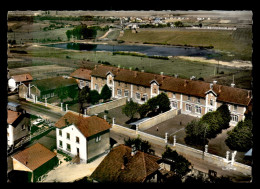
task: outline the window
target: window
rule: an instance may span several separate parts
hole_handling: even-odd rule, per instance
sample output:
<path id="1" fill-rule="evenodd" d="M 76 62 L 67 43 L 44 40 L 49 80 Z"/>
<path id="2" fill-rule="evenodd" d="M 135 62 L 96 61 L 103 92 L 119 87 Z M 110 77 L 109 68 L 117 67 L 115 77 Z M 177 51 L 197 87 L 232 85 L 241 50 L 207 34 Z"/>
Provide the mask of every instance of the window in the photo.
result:
<path id="1" fill-rule="evenodd" d="M 67 148 L 66 149 L 67 151 L 71 151 L 71 147 L 70 144 L 67 143 Z"/>
<path id="2" fill-rule="evenodd" d="M 201 107 L 197 106 L 195 106 L 195 112 L 201 114 Z"/>
<path id="3" fill-rule="evenodd" d="M 124 96 L 127 97 L 128 97 L 129 93 L 128 90 L 125 90 L 124 92 Z"/>
<path id="4" fill-rule="evenodd" d="M 157 90 L 155 86 L 153 89 L 153 93 L 157 93 Z"/>
<path id="5" fill-rule="evenodd" d="M 208 109 L 209 112 L 212 112 L 214 110 L 212 109 Z"/>
<path id="6" fill-rule="evenodd" d="M 143 101 L 147 101 L 147 96 L 148 95 L 144 94 L 142 100 Z"/>
<path id="7" fill-rule="evenodd" d="M 95 90 L 99 91 L 98 90 L 98 84 L 95 84 Z"/>
<path id="8" fill-rule="evenodd" d="M 79 137 L 76 136 L 76 143 L 79 143 Z"/>
<path id="9" fill-rule="evenodd" d="M 186 111 L 192 111 L 192 106 L 190 104 L 186 104 Z"/>
<path id="10" fill-rule="evenodd" d="M 177 108 L 177 102 L 176 101 L 172 101 L 172 106 L 173 108 Z"/>
<path id="11" fill-rule="evenodd" d="M 136 93 L 136 99 L 140 99 L 140 93 Z"/>
<path id="12" fill-rule="evenodd" d="M 198 103 L 200 103 L 200 97 L 198 97 L 197 100 Z"/>
<path id="13" fill-rule="evenodd" d="M 188 101 L 192 100 L 191 99 L 191 96 L 189 94 L 188 96 Z"/>
<path id="14" fill-rule="evenodd" d="M 137 86 L 137 90 L 139 90 L 139 86 Z"/>
<path id="15" fill-rule="evenodd" d="M 25 130 L 26 127 L 24 123 L 22 126 L 22 130 Z"/>
<path id="16" fill-rule="evenodd" d="M 210 105 L 213 106 L 213 101 L 214 100 L 210 99 Z"/>
<path id="17" fill-rule="evenodd" d="M 67 139 L 70 139 L 70 133 L 67 133 Z"/>
<path id="18" fill-rule="evenodd" d="M 238 116 L 233 114 L 231 114 L 231 121 L 238 122 Z"/>
<path id="19" fill-rule="evenodd" d="M 234 111 L 237 111 L 237 105 L 234 105 Z"/>
<path id="20" fill-rule="evenodd" d="M 122 93 L 121 89 L 117 89 L 117 95 L 120 96 L 122 95 Z"/>
<path id="21" fill-rule="evenodd" d="M 63 145 L 63 144 L 61 140 L 59 140 L 59 147 L 61 147 L 62 149 Z"/>
<path id="22" fill-rule="evenodd" d="M 118 86 L 120 86 L 120 82 L 118 82 Z"/>
<path id="23" fill-rule="evenodd" d="M 100 135 L 96 137 L 95 141 L 97 142 L 101 141 L 101 135 Z"/>
<path id="24" fill-rule="evenodd" d="M 176 93 L 172 93 L 172 98 L 176 98 Z"/>
<path id="25" fill-rule="evenodd" d="M 51 97 L 55 96 L 54 95 L 54 93 L 51 93 Z"/>
<path id="26" fill-rule="evenodd" d="M 62 136 L 62 130 L 59 130 L 59 136 Z"/>
<path id="27" fill-rule="evenodd" d="M 110 79 L 109 82 L 109 84 L 112 84 L 112 79 Z"/>
<path id="28" fill-rule="evenodd" d="M 127 83 L 125 83 L 125 87 L 127 87 Z"/>

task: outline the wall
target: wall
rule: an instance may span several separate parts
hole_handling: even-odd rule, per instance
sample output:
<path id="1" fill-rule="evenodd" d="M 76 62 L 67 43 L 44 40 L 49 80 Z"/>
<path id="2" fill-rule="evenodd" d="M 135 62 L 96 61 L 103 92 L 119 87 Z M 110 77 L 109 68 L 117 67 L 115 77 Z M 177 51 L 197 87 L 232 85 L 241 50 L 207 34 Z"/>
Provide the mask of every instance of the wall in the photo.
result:
<path id="1" fill-rule="evenodd" d="M 173 109 L 168 111 L 151 118 L 142 122 L 138 125 L 138 129 L 142 131 L 143 130 L 145 130 L 151 127 L 160 123 L 176 116 L 177 114 L 177 110 L 175 109 Z"/>
<path id="2" fill-rule="evenodd" d="M 87 109 L 87 114 L 90 115 L 98 114 L 98 113 L 106 111 L 104 110 L 109 110 L 126 104 L 127 99 L 128 98 L 124 97 L 116 100 L 114 100 L 110 102 L 100 104 L 92 106 L 88 108 Z"/>

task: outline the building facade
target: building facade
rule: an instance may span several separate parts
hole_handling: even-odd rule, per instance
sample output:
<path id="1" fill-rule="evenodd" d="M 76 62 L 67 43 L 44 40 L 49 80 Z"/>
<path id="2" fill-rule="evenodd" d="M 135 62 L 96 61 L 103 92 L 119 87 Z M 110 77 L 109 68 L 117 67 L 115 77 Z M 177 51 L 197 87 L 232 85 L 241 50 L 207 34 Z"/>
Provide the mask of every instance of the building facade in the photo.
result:
<path id="1" fill-rule="evenodd" d="M 96 90 L 100 93 L 103 86 L 107 84 L 112 92 L 112 98 L 128 97 L 130 101 L 130 97 L 134 102 L 141 104 L 163 92 L 167 94 L 171 103 L 171 108 L 180 110 L 184 114 L 195 116 L 200 118 L 201 117 L 208 112 L 214 111 L 223 104 L 227 104 L 231 113 L 231 120 L 230 125 L 236 125 L 237 122 L 244 119 L 244 114 L 248 108 L 249 105 L 252 100 L 251 91 L 234 87 L 234 85 L 229 86 L 219 85 L 216 80 L 211 83 L 203 82 L 205 81 L 183 79 L 164 75 L 163 73 L 157 74 L 147 73 L 143 71 L 134 71 L 127 69 L 112 67 L 110 66 L 98 65 L 91 71 L 91 84 L 90 86 L 91 90 Z"/>
<path id="2" fill-rule="evenodd" d="M 55 124 L 56 128 L 56 139 L 57 149 L 71 155 L 72 157 L 77 156 L 79 157 L 81 162 L 85 162 L 86 163 L 90 162 L 101 155 L 108 152 L 110 149 L 110 131 L 111 125 L 103 119 L 96 116 L 84 116 L 70 112 L 68 112 Z"/>

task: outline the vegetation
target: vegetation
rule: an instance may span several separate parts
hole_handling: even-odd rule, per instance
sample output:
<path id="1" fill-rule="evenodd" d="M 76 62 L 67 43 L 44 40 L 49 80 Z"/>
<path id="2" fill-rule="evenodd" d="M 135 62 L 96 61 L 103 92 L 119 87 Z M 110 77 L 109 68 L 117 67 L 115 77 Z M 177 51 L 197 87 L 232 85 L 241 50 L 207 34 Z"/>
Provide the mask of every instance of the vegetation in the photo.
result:
<path id="1" fill-rule="evenodd" d="M 66 35 L 69 41 L 70 40 L 72 36 L 73 37 L 77 39 L 86 39 L 95 38 L 95 37 L 97 33 L 96 29 L 91 27 L 86 26 L 88 25 L 82 24 L 75 27 L 75 28 L 71 30 L 67 30 L 66 33 Z"/>
<path id="2" fill-rule="evenodd" d="M 87 102 L 87 97 L 90 90 L 88 86 L 83 87 L 79 92 L 78 95 L 78 100 L 80 105 L 80 109 L 82 112 L 83 108 L 83 103 Z"/>
<path id="3" fill-rule="evenodd" d="M 54 93 L 57 94 L 57 95 L 59 98 L 61 102 L 64 102 L 62 101 L 68 97 L 68 92 L 67 88 L 63 87 L 59 87 L 55 89 Z"/>
<path id="4" fill-rule="evenodd" d="M 100 95 L 97 90 L 90 90 L 88 95 L 87 98 L 87 102 L 93 104 L 93 105 L 97 103 L 97 101 L 98 103 L 100 99 Z"/>
<path id="5" fill-rule="evenodd" d="M 141 57 L 145 57 L 149 58 L 158 59 L 169 60 L 169 58 L 164 56 L 149 56 L 141 53 L 133 52 L 129 52 L 117 51 L 112 53 L 114 54 L 112 55 L 127 55 Z"/>
<path id="6" fill-rule="evenodd" d="M 141 138 L 138 137 L 134 139 L 128 138 L 128 140 L 125 140 L 124 138 L 124 144 L 127 146 L 132 147 L 132 145 L 134 145 L 137 151 L 138 150 L 139 150 L 143 152 L 148 153 L 149 149 L 151 148 L 151 144 L 147 141 L 141 139 Z"/>
<path id="7" fill-rule="evenodd" d="M 107 85 L 108 84 L 105 84 L 102 89 L 100 94 L 100 98 L 104 100 L 105 101 L 110 99 L 112 95 L 112 92 Z"/>
<path id="8" fill-rule="evenodd" d="M 178 176 L 181 178 L 187 174 L 187 173 L 191 171 L 190 167 L 191 165 L 191 163 L 185 158 L 181 155 L 178 154 L 175 150 L 173 151 L 170 147 L 166 146 L 166 149 L 164 153 L 163 151 L 162 157 L 163 159 L 170 160 L 172 162 L 171 165 L 171 171 L 172 171 Z"/>
<path id="9" fill-rule="evenodd" d="M 126 116 L 130 118 L 130 120 L 132 120 L 134 116 L 138 111 L 138 107 L 139 107 L 138 103 L 133 102 L 133 101 L 131 98 L 129 102 L 126 102 L 126 106 L 125 104 L 122 108 L 122 113 L 126 115 Z"/>
<path id="10" fill-rule="evenodd" d="M 232 130 L 227 132 L 228 136 L 226 140 L 225 141 L 226 145 L 232 150 L 236 150 L 238 151 L 245 152 L 252 148 L 253 146 L 253 140 L 252 127 L 253 127 L 251 118 L 247 118 L 243 121 L 240 121 Z"/>

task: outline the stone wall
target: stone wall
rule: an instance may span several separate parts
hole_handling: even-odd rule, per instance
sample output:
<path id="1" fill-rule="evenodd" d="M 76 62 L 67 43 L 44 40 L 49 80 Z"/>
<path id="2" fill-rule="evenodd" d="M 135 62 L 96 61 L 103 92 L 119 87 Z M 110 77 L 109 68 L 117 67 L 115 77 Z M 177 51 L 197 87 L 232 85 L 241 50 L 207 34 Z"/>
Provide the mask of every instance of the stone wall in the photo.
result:
<path id="1" fill-rule="evenodd" d="M 175 109 L 173 109 L 168 111 L 151 118 L 144 121 L 140 123 L 139 122 L 138 129 L 142 131 L 154 126 L 155 125 L 159 124 L 160 123 L 176 116 L 177 114 L 177 110 Z"/>
<path id="2" fill-rule="evenodd" d="M 87 109 L 87 113 L 88 115 L 92 115 L 100 113 L 106 111 L 104 110 L 109 110 L 126 104 L 127 98 L 128 97 L 124 97 L 116 100 L 114 100 L 110 102 L 100 104 L 92 106 Z"/>

